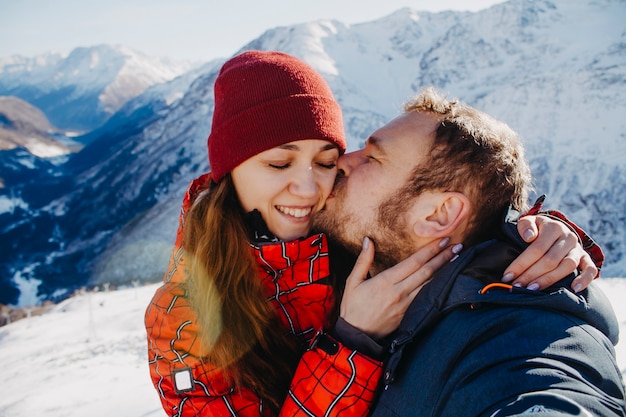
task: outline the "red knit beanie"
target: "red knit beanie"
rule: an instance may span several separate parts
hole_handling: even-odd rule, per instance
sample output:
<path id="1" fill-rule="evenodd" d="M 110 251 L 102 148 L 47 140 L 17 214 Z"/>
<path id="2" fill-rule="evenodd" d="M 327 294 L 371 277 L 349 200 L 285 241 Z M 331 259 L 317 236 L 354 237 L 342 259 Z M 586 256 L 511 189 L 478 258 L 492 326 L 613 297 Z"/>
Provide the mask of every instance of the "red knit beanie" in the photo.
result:
<path id="1" fill-rule="evenodd" d="M 215 103 L 211 132 L 208 138 L 208 149 L 213 181 L 217 182 L 227 173 L 249 158 L 261 152 L 289 142 L 307 139 L 324 139 L 336 144 L 342 154 L 346 148 L 341 110 L 325 80 L 312 68 L 295 57 L 279 52 L 249 51 L 232 58 L 223 65 L 216 80 L 214 89 Z"/>

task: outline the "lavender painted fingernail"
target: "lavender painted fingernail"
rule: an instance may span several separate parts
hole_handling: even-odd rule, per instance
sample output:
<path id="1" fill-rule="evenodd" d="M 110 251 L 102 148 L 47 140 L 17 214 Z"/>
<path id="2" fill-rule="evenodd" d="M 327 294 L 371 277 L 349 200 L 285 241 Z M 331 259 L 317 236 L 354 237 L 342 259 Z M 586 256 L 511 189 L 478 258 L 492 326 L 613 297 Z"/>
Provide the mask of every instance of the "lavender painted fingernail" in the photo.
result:
<path id="1" fill-rule="evenodd" d="M 515 277 L 513 273 L 511 272 L 507 273 L 501 278 L 501 280 L 502 282 L 507 283 L 512 282 Z"/>
<path id="2" fill-rule="evenodd" d="M 531 229 L 526 229 L 523 233 L 524 240 L 527 241 L 532 239 L 535 235 L 534 231 Z"/>
<path id="3" fill-rule="evenodd" d="M 455 245 L 452 248 L 452 253 L 456 254 L 460 253 L 463 248 L 463 245 L 460 243 Z"/>
<path id="4" fill-rule="evenodd" d="M 539 288 L 540 287 L 539 284 L 535 283 L 533 283 L 527 286 L 527 288 L 528 290 L 533 291 L 537 291 Z"/>

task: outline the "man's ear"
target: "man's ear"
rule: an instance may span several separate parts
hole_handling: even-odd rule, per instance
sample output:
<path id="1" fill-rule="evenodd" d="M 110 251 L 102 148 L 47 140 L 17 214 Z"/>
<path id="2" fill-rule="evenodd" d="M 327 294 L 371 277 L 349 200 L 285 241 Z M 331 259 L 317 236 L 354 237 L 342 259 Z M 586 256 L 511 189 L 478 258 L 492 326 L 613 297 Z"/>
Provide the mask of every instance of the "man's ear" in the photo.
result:
<path id="1" fill-rule="evenodd" d="M 459 229 L 465 226 L 466 222 L 469 217 L 470 213 L 471 204 L 469 200 L 464 194 L 457 192 L 426 192 L 419 197 L 416 206 L 416 213 L 420 213 L 414 218 L 413 229 L 414 233 L 419 236 L 436 238 L 441 237 L 451 236 L 463 231 Z"/>

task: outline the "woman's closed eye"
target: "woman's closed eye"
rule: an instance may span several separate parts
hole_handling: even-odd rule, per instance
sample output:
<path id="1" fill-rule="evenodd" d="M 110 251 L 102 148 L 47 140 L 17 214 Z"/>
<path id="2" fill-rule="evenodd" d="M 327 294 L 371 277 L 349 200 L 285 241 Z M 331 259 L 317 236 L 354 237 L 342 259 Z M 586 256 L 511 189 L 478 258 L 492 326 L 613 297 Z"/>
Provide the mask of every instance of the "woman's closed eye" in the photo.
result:
<path id="1" fill-rule="evenodd" d="M 337 161 L 333 161 L 326 163 L 318 162 L 317 165 L 325 169 L 334 169 L 337 165 Z"/>
<path id="2" fill-rule="evenodd" d="M 288 168 L 292 165 L 291 164 L 290 162 L 287 162 L 283 163 L 269 163 L 268 166 L 275 169 L 279 170 L 283 170 Z"/>
<path id="3" fill-rule="evenodd" d="M 289 162 L 284 162 L 286 163 L 269 163 L 268 166 L 274 169 L 281 170 L 287 169 L 293 165 Z M 333 169 L 337 166 L 337 162 L 333 160 L 333 162 L 324 163 L 320 162 L 316 163 L 316 165 L 324 169 L 332 170 Z"/>

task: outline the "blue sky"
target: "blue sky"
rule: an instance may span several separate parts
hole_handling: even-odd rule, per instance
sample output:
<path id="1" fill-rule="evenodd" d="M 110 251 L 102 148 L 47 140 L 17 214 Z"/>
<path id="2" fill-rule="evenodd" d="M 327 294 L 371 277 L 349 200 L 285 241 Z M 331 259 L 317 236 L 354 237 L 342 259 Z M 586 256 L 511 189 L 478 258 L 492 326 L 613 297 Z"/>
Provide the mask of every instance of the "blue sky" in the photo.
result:
<path id="1" fill-rule="evenodd" d="M 202 61 L 217 57 L 230 56 L 246 43 L 270 28 L 325 18 L 336 19 L 346 23 L 356 23 L 377 19 L 403 7 L 429 11 L 454 10 L 479 10 L 504 0 L 320 0 L 313 1 L 291 0 L 177 0 L 109 0 L 101 1 L 79 0 L 0 0 L 0 58 L 15 55 L 32 56 L 51 51 L 66 53 L 79 46 L 91 46 L 99 44 L 121 44 L 153 56 Z"/>

